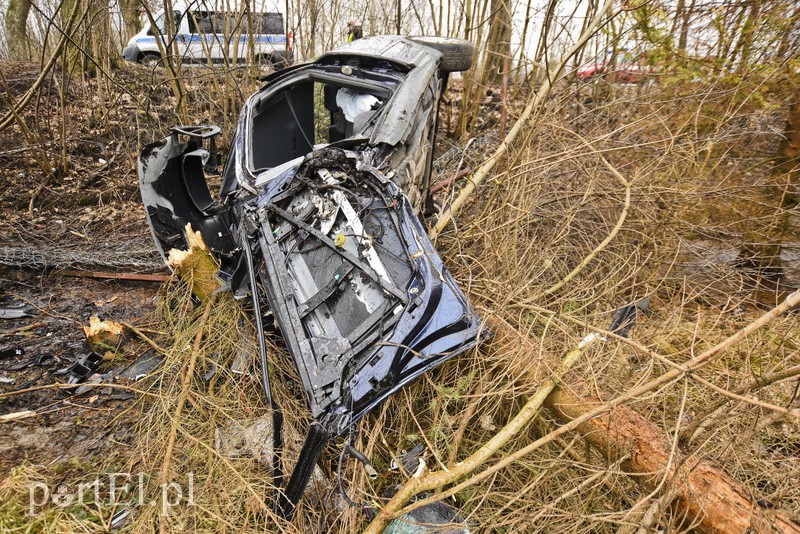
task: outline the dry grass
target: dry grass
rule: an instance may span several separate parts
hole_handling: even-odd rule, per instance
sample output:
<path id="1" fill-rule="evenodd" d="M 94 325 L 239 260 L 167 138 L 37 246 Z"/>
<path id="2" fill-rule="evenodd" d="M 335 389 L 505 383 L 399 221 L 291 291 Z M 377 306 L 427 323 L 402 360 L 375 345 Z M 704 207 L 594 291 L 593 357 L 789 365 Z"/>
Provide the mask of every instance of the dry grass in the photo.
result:
<path id="1" fill-rule="evenodd" d="M 493 341 L 434 370 L 399 392 L 362 421 L 355 446 L 373 460 L 382 476 L 370 482 L 355 461 L 343 466 L 344 485 L 351 498 L 377 506 L 386 501 L 386 488 L 403 482 L 403 475 L 387 469 L 391 460 L 420 442 L 427 446 L 427 465 L 440 469 L 473 453 L 515 414 L 562 357 L 594 328 L 607 329 L 615 308 L 647 296 L 655 313 L 637 322 L 631 339 L 675 362 L 684 362 L 748 324 L 766 306 L 780 298 L 783 288 L 767 292 L 732 260 L 713 255 L 720 247 L 737 251 L 748 239 L 796 236 L 796 220 L 775 231 L 775 215 L 783 216 L 769 192 L 769 167 L 764 155 L 775 140 L 769 129 L 731 132 L 732 115 L 709 113 L 701 125 L 696 118 L 697 100 L 668 90 L 641 93 L 626 87 L 588 102 L 565 89 L 556 93 L 541 119 L 511 151 L 451 228 L 440 236 L 436 246 L 461 285 L 495 331 Z M 338 443 L 331 443 L 320 466 L 326 482 L 308 493 L 292 523 L 279 519 L 270 511 L 271 479 L 268 465 L 255 458 L 228 458 L 216 449 L 215 432 L 268 415 L 255 364 L 244 376 L 230 373 L 230 364 L 238 353 L 256 354 L 251 326 L 236 302 L 219 299 L 202 327 L 202 312 L 181 288 L 162 293 L 161 317 L 170 336 L 158 342 L 169 347 L 166 364 L 147 389 L 158 399 L 140 402 L 141 420 L 137 449 L 127 457 L 127 470 L 154 474 L 146 483 L 147 498 L 157 498 L 171 427 L 177 430 L 166 479 L 178 482 L 194 472 L 194 506 L 175 506 L 164 516 L 158 507 L 138 507 L 125 528 L 135 531 L 191 529 L 201 531 L 357 532 L 368 523 L 363 508 L 344 506 L 334 488 Z M 615 463 L 587 447 L 579 434 L 570 434 L 447 500 L 479 530 L 514 532 L 615 532 L 642 524 L 682 531 L 691 526 L 670 508 L 670 487 L 651 493 Z M 691 378 L 683 378 L 632 404 L 674 440 L 677 452 L 698 454 L 744 484 L 755 497 L 800 516 L 800 427 L 797 420 L 750 403 L 730 400 Z M 797 406 L 798 315 L 788 314 L 747 338 L 698 373 L 719 388 L 781 406 Z M 611 398 L 668 370 L 637 346 L 611 338 L 586 354 L 573 371 Z M 285 350 L 270 346 L 272 384 L 288 421 L 289 465 L 309 420 L 299 384 Z M 26 503 L 25 484 L 48 473 L 25 466 L 0 487 L 8 518 Z M 114 511 L 102 506 L 96 518 L 80 520 L 59 509 L 40 517 L 37 530 L 91 530 Z M 561 424 L 543 412 L 504 447 L 503 453 L 515 451 Z M 176 403 L 201 329 L 185 409 L 176 421 Z M 602 161 L 601 155 L 630 183 L 630 204 L 619 232 L 614 232 L 625 205 L 626 189 Z M 725 110 L 731 91 L 707 91 L 704 104 Z M 207 381 L 203 377 L 215 357 L 217 372 Z M 700 246 L 700 256 L 687 253 L 687 244 Z M 460 158 L 455 158 L 443 175 L 453 174 Z"/>

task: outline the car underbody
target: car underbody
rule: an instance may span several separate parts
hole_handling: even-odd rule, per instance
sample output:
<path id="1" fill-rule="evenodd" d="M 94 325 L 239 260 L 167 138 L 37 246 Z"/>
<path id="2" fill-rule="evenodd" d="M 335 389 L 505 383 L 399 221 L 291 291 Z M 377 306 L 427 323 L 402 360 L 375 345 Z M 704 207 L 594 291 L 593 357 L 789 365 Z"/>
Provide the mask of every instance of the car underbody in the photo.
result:
<path id="1" fill-rule="evenodd" d="M 280 447 L 281 411 L 270 389 L 265 340 L 273 326 L 284 342 L 298 372 L 313 420 L 298 463 L 276 506 L 288 515 L 300 498 L 326 441 L 335 436 L 350 437 L 358 420 L 400 388 L 442 362 L 476 346 L 488 332 L 441 260 L 418 217 L 428 185 L 433 136 L 441 79 L 435 75 L 437 55 L 403 41 L 402 48 L 415 51 L 418 65 L 409 66 L 370 56 L 325 55 L 310 68 L 295 67 L 250 99 L 243 111 L 224 171 L 219 199 L 212 198 L 204 173 L 216 160 L 214 140 L 220 129 L 208 126 L 175 128 L 169 137 L 145 147 L 139 161 L 140 188 L 153 235 L 162 255 L 172 248 L 185 248 L 184 228 L 188 224 L 199 231 L 221 264 L 220 274 L 236 297 L 250 302 L 258 336 L 264 390 L 273 409 L 275 450 Z M 323 99 L 324 129 L 314 118 L 314 92 Z M 362 107 L 362 118 L 346 113 L 349 104 Z M 275 469 L 276 488 L 281 486 L 281 468 L 276 454 Z M 415 203 L 401 186 L 416 192 Z"/>

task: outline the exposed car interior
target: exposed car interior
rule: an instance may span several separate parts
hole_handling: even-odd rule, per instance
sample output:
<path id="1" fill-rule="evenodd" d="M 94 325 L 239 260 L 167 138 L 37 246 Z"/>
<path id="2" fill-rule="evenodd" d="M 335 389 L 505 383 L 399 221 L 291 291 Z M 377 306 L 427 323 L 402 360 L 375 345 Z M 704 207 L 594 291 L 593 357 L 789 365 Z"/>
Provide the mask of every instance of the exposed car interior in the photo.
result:
<path id="1" fill-rule="evenodd" d="M 251 168 L 257 173 L 309 153 L 315 145 L 336 142 L 352 136 L 364 127 L 390 97 L 390 92 L 386 89 L 334 82 L 329 80 L 321 81 L 306 78 L 293 83 L 253 104 L 250 121 L 251 133 L 250 142 Z"/>

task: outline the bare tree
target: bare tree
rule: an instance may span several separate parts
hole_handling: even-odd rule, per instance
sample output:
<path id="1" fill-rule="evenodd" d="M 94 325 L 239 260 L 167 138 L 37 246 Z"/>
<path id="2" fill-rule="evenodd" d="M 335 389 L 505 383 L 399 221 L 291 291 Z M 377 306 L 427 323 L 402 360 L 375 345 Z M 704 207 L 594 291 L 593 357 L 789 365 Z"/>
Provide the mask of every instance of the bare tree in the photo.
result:
<path id="1" fill-rule="evenodd" d="M 8 6 L 6 14 L 5 26 L 9 55 L 9 59 L 16 60 L 24 60 L 29 59 L 28 34 L 27 29 L 27 21 L 31 6 L 31 0 L 10 0 Z"/>

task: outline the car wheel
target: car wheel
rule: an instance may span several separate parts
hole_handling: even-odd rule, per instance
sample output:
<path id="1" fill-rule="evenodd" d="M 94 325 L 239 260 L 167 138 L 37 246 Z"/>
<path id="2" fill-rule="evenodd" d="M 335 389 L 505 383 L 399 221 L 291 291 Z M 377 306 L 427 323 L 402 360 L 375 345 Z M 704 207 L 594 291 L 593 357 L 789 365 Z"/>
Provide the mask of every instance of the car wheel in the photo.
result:
<path id="1" fill-rule="evenodd" d="M 150 67 L 158 67 L 163 66 L 162 59 L 158 54 L 152 53 L 145 53 L 140 60 L 140 64 Z"/>
<path id="2" fill-rule="evenodd" d="M 266 73 L 273 70 L 271 59 L 270 55 L 260 54 L 255 57 L 255 66 L 261 71 Z"/>
<path id="3" fill-rule="evenodd" d="M 272 66 L 275 71 L 280 70 L 288 66 L 287 62 L 282 56 L 276 55 L 270 56 L 270 62 Z"/>
<path id="4" fill-rule="evenodd" d="M 473 61 L 474 47 L 470 42 L 464 40 L 451 38 L 419 36 L 409 38 L 415 42 L 433 48 L 442 53 L 440 67 L 443 71 L 450 72 L 464 71 L 469 69 L 472 65 Z"/>

